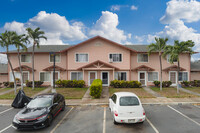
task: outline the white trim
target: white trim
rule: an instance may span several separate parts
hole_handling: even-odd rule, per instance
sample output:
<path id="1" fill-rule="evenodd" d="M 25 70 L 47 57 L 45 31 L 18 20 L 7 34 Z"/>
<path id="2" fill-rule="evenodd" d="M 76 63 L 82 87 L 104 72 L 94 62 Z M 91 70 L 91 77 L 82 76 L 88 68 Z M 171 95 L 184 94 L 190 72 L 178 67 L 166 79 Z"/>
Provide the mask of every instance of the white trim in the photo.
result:
<path id="1" fill-rule="evenodd" d="M 91 86 L 90 81 L 90 73 L 94 72 L 95 74 L 95 79 L 97 79 L 97 71 L 88 71 L 88 86 Z"/>
<path id="2" fill-rule="evenodd" d="M 28 79 L 29 81 L 30 72 L 28 71 L 24 71 L 21 73 L 28 72 Z M 24 78 L 23 79 L 24 81 Z"/>
<path id="3" fill-rule="evenodd" d="M 118 72 L 125 72 L 126 74 L 126 80 L 123 81 L 128 81 L 127 78 L 127 71 L 115 71 L 114 74 L 114 79 L 112 80 L 115 80 L 115 73 Z M 117 78 L 117 80 L 118 80 L 118 79 Z"/>
<path id="4" fill-rule="evenodd" d="M 149 63 L 149 57 L 148 53 L 137 53 L 137 63 Z M 138 59 L 138 55 L 141 54 L 147 54 L 148 56 L 148 62 L 139 62 Z"/>
<path id="5" fill-rule="evenodd" d="M 51 77 L 51 73 L 48 71 L 40 71 L 39 74 L 39 81 L 41 81 L 40 78 L 40 73 L 49 73 Z M 50 76 L 50 81 L 42 81 L 45 82 L 51 82 L 51 78 Z"/>
<path id="6" fill-rule="evenodd" d="M 83 75 L 83 71 L 71 71 L 70 74 L 70 80 L 72 80 L 71 77 L 71 73 L 77 72 L 75 73 L 82 72 L 82 76 Z M 80 80 L 82 80 L 85 78 L 83 77 L 81 78 L 84 78 Z"/>
<path id="7" fill-rule="evenodd" d="M 110 64 L 110 54 L 121 54 L 121 57 L 122 61 L 118 61 L 116 62 L 112 61 L 112 63 L 122 63 L 123 61 L 123 53 L 116 53 L 112 52 L 114 53 L 108 53 L 108 61 Z"/>
<path id="8" fill-rule="evenodd" d="M 31 63 L 31 54 L 20 54 L 20 62 L 23 63 Z M 26 62 L 22 62 L 21 58 L 22 59 L 21 55 L 22 56 L 23 55 L 29 55 L 30 57 L 30 61 Z"/>
<path id="9" fill-rule="evenodd" d="M 57 63 L 61 63 L 61 54 L 59 53 L 55 53 L 60 55 L 60 61 L 58 62 L 54 62 Z M 51 54 L 49 54 L 49 63 L 55 63 L 50 61 Z"/>
<path id="10" fill-rule="evenodd" d="M 159 72 L 157 71 L 151 71 L 147 72 L 147 82 L 155 82 L 153 81 L 149 81 L 148 73 L 150 72 L 154 72 L 158 73 L 158 82 L 159 80 Z"/>
<path id="11" fill-rule="evenodd" d="M 147 79 L 146 74 L 147 76 L 146 72 L 147 73 L 146 71 L 138 71 L 138 80 L 140 83 L 140 73 L 145 73 L 145 80 L 144 78 L 145 82 L 145 86 L 147 86 Z"/>
<path id="12" fill-rule="evenodd" d="M 54 71 L 51 71 L 51 86 L 53 86 L 53 73 Z M 55 70 L 55 74 L 57 72 L 58 74 L 58 79 L 60 79 L 60 71 L 56 71 Z M 56 82 L 56 81 L 55 80 L 55 82 Z"/>
<path id="13" fill-rule="evenodd" d="M 109 76 L 109 71 L 101 71 L 101 80 L 103 80 L 102 77 L 102 73 L 104 72 L 108 74 L 108 84 L 102 84 L 102 86 L 109 86 L 110 82 L 109 84 L 110 81 Z"/>
<path id="14" fill-rule="evenodd" d="M 89 53 L 76 52 L 74 55 L 75 64 L 76 63 L 88 63 L 89 61 Z M 77 62 L 76 59 L 76 54 L 88 54 L 88 61 L 84 62 Z"/>
<path id="15" fill-rule="evenodd" d="M 177 71 L 169 71 L 169 81 L 171 81 L 170 78 L 170 74 L 171 72 L 175 72 L 176 73 L 176 77 L 175 80 L 176 80 L 174 85 L 172 82 L 172 86 L 176 86 L 177 84 Z"/>

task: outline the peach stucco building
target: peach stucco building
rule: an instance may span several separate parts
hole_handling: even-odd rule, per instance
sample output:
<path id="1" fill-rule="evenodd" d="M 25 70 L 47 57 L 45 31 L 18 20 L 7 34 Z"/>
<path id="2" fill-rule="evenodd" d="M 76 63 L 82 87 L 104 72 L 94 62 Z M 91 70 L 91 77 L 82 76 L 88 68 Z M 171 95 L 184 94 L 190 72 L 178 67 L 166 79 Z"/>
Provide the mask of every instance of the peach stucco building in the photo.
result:
<path id="1" fill-rule="evenodd" d="M 104 86 L 109 86 L 110 81 L 115 79 L 120 80 L 136 80 L 140 81 L 144 85 L 152 85 L 154 80 L 159 80 L 159 58 L 157 52 L 153 53 L 148 57 L 147 50 L 147 45 L 122 45 L 99 36 L 97 36 L 80 43 L 76 45 L 41 45 L 39 49 L 36 47 L 35 54 L 35 80 L 40 80 L 44 81 L 44 85 L 53 85 L 53 59 L 51 55 L 50 57 L 50 52 L 56 52 L 56 79 L 68 80 L 72 79 L 80 80 L 84 80 L 86 83 L 86 85 L 90 85 L 94 79 L 102 79 Z M 163 80 L 166 81 L 171 80 L 175 86 L 176 84 L 177 68 L 177 64 L 170 64 L 167 59 L 162 59 L 163 67 Z M 24 80 L 32 80 L 31 59 L 31 55 L 32 47 L 29 47 L 27 52 L 21 53 L 21 64 L 22 62 Z M 186 53 L 180 56 L 180 62 L 181 70 L 179 78 L 180 81 L 187 80 L 191 80 L 190 65 L 190 55 Z M 17 59 L 17 55 L 16 51 L 10 51 L 10 57 L 13 67 L 15 71 L 16 77 L 19 77 L 19 67 Z M 10 69 L 8 66 L 9 81 L 14 81 L 10 71 Z"/>

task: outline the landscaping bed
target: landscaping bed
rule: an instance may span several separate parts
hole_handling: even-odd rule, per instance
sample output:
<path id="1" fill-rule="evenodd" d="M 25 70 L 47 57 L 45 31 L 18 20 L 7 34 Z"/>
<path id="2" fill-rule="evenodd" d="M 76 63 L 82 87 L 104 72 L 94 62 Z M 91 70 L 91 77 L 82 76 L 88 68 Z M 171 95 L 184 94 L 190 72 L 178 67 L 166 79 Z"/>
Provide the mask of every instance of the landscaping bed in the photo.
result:
<path id="1" fill-rule="evenodd" d="M 42 91 L 47 88 L 45 87 L 35 88 L 33 91 L 31 87 L 26 87 L 23 89 L 26 95 L 30 97 L 40 92 L 41 91 Z M 0 99 L 14 99 L 15 97 L 14 91 L 3 95 L 0 95 Z M 18 93 L 18 90 L 17 91 Z"/>
<path id="2" fill-rule="evenodd" d="M 56 88 L 56 92 L 62 94 L 65 98 L 66 99 L 82 99 L 82 98 L 86 92 L 88 88 Z"/>
<path id="3" fill-rule="evenodd" d="M 197 96 L 187 93 L 180 91 L 178 95 L 177 93 L 177 89 L 172 87 L 163 87 L 161 92 L 160 89 L 161 88 L 155 87 L 151 87 L 152 90 L 156 92 L 162 96 L 169 98 L 184 98 L 197 97 Z"/>
<path id="4" fill-rule="evenodd" d="M 184 89 L 186 89 L 200 94 L 200 87 L 184 87 Z"/>
<path id="5" fill-rule="evenodd" d="M 154 96 L 153 96 L 147 92 L 142 88 L 109 88 L 110 97 L 111 95 L 112 97 L 113 93 L 118 92 L 132 92 L 136 94 L 139 98 L 154 98 Z"/>

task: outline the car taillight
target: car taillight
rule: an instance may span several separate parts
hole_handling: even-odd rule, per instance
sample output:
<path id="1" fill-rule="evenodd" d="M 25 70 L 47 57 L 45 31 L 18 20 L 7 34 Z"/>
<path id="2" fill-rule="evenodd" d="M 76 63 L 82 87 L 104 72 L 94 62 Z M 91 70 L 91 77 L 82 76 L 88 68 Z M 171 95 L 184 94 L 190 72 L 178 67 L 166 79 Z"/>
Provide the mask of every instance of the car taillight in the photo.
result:
<path id="1" fill-rule="evenodd" d="M 117 116 L 118 116 L 118 115 L 117 111 L 114 111 L 114 115 Z"/>
<path id="2" fill-rule="evenodd" d="M 143 115 L 145 115 L 145 111 L 143 109 Z"/>

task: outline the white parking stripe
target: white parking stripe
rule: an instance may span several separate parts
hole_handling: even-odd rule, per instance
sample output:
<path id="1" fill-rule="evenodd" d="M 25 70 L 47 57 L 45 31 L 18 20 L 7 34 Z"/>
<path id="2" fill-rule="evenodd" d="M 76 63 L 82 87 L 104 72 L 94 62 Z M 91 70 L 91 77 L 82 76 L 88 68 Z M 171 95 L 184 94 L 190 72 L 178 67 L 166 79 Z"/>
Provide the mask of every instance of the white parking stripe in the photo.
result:
<path id="1" fill-rule="evenodd" d="M 192 119 L 187 116 L 179 111 L 175 109 L 169 105 L 167 105 L 168 107 L 180 114 L 191 121 L 200 126 L 200 123 L 199 123 Z"/>
<path id="2" fill-rule="evenodd" d="M 70 111 L 66 113 L 66 114 L 60 122 L 59 120 L 59 123 L 52 129 L 50 133 L 54 133 L 56 129 L 60 126 L 64 119 L 67 117 L 74 107 L 73 107 L 69 110 Z"/>
<path id="3" fill-rule="evenodd" d="M 154 129 L 155 133 L 159 133 L 159 132 L 156 128 L 146 116 L 146 118 L 147 122 L 150 124 L 153 129 Z"/>
<path id="4" fill-rule="evenodd" d="M 0 133 L 4 132 L 6 130 L 12 126 L 12 124 L 8 126 L 0 131 Z"/>
<path id="5" fill-rule="evenodd" d="M 200 106 L 194 105 L 195 107 L 200 108 Z"/>
<path id="6" fill-rule="evenodd" d="M 0 113 L 1 114 L 2 114 L 14 108 L 10 108 L 1 112 Z"/>
<path id="7" fill-rule="evenodd" d="M 103 126 L 103 133 L 106 133 L 106 108 L 104 106 L 104 113 Z"/>

